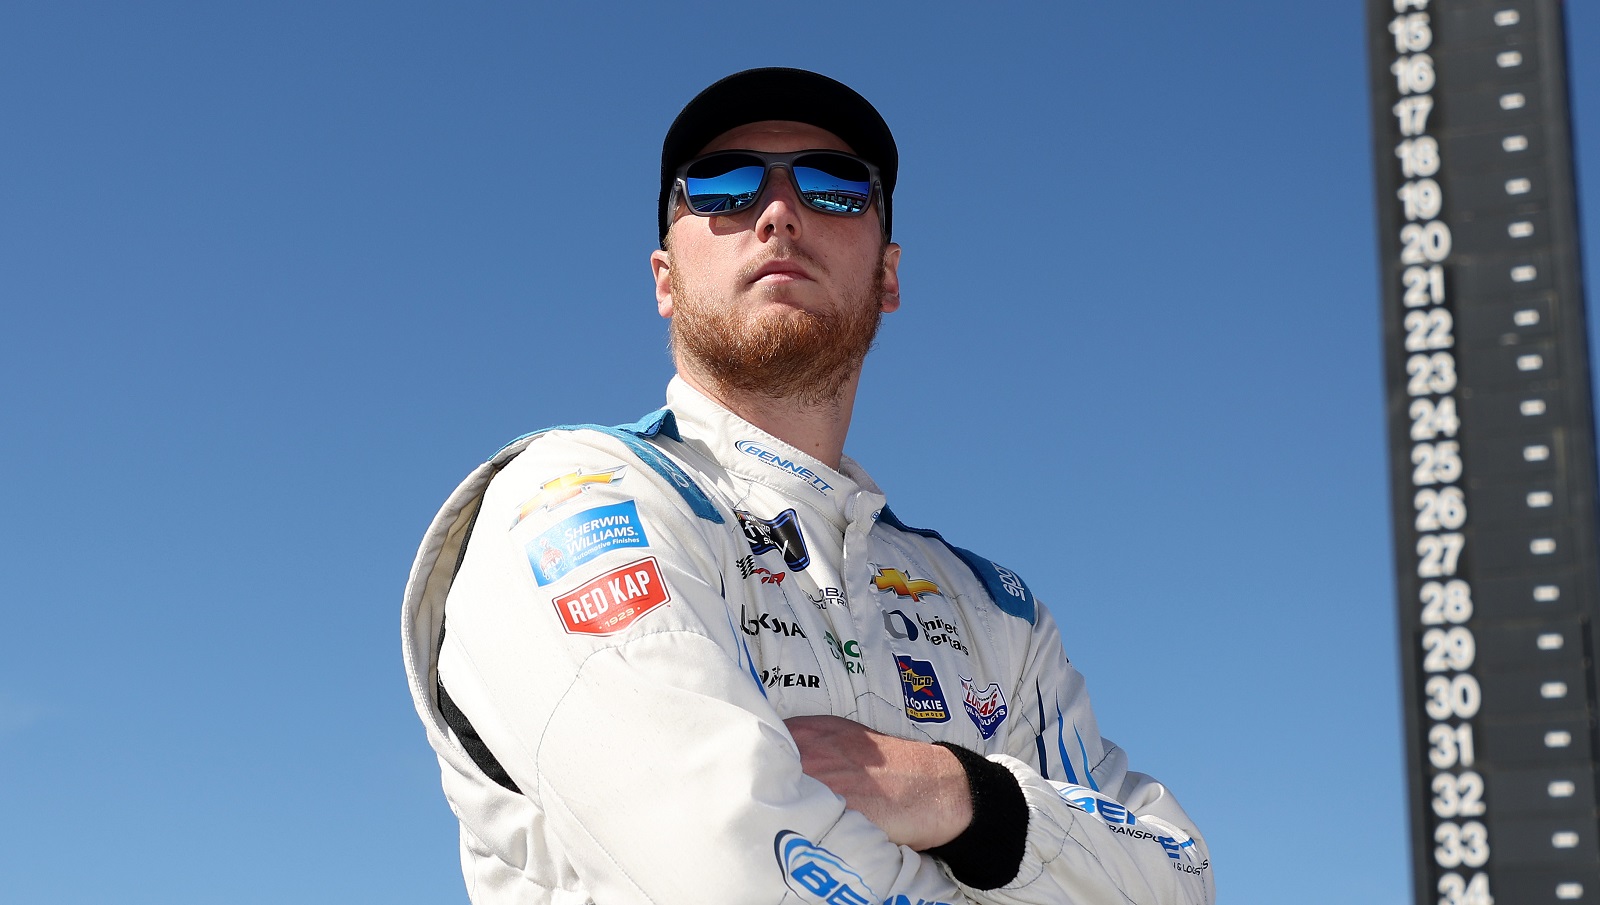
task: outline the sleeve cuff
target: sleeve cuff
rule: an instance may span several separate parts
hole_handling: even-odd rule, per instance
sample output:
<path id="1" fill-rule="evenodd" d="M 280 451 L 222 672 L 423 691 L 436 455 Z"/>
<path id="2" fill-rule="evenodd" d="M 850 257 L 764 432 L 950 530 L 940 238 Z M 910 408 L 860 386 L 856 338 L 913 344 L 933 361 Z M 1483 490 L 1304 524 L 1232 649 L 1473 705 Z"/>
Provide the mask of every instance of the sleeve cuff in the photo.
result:
<path id="1" fill-rule="evenodd" d="M 957 881 L 974 889 L 987 890 L 1005 886 L 1017 877 L 1024 856 L 1029 815 L 1027 803 L 1018 781 L 1006 767 L 970 750 L 953 744 L 937 742 L 957 757 L 966 772 L 973 808 L 973 818 L 966 830 L 946 844 L 930 849 L 926 853 L 944 862 Z"/>

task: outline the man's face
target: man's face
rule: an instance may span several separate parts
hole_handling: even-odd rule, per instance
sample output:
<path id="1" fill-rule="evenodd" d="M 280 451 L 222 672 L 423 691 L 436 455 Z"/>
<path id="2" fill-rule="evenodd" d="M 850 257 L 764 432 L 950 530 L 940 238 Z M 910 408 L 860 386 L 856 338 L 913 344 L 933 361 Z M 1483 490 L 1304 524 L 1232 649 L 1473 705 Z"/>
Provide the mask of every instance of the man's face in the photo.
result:
<path id="1" fill-rule="evenodd" d="M 831 400 L 856 373 L 872 341 L 881 314 L 898 308 L 898 245 L 884 243 L 877 205 L 860 217 L 842 217 L 815 211 L 799 201 L 787 170 L 771 171 L 761 197 L 751 208 L 728 216 L 699 217 L 679 206 L 668 234 L 668 250 L 651 254 L 660 314 L 671 319 L 672 346 L 680 371 L 738 390 L 770 397 L 797 397 L 816 402 Z M 777 152 L 816 149 L 851 151 L 838 137 L 820 128 L 795 122 L 769 121 L 738 127 L 716 138 L 701 153 L 737 149 Z"/>

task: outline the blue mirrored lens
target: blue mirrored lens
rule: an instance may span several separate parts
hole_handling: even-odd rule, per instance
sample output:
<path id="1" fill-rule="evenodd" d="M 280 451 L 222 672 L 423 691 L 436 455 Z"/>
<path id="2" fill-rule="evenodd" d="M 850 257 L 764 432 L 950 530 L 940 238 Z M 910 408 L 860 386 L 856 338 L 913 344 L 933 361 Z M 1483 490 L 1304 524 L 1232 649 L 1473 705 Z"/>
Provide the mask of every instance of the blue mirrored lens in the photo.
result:
<path id="1" fill-rule="evenodd" d="M 868 206 L 872 186 L 868 170 L 860 161 L 843 155 L 829 154 L 816 154 L 803 157 L 794 161 L 793 174 L 801 196 L 805 203 L 818 210 L 838 214 L 859 214 Z"/>
<path id="2" fill-rule="evenodd" d="M 763 162 L 746 154 L 727 154 L 708 157 L 693 163 L 685 173 L 689 204 L 696 213 L 703 215 L 732 212 L 744 209 L 754 202 L 760 189 L 765 170 Z"/>

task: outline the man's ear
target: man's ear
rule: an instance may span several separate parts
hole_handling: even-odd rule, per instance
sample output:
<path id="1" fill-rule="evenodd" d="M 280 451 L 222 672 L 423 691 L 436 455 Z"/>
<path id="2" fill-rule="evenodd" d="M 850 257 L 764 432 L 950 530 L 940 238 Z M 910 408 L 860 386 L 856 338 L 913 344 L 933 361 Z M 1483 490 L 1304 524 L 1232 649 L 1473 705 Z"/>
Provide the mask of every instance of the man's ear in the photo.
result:
<path id="1" fill-rule="evenodd" d="M 900 307 L 900 290 L 898 276 L 898 265 L 900 261 L 902 249 L 897 243 L 887 243 L 883 253 L 883 272 L 881 310 L 885 313 L 892 313 Z"/>
<path id="2" fill-rule="evenodd" d="M 670 276 L 671 272 L 670 253 L 665 250 L 654 250 L 649 257 L 655 284 L 655 293 L 658 305 L 658 312 L 662 318 L 671 318 L 673 314 L 673 302 Z"/>

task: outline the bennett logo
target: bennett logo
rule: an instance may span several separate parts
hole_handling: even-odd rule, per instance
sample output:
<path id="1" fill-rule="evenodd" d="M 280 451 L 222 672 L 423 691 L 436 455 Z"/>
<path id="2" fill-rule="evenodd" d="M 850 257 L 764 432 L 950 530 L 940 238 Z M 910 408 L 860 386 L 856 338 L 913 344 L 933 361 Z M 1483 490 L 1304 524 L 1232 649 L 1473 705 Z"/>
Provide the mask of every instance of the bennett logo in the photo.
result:
<path id="1" fill-rule="evenodd" d="M 561 522 L 543 532 L 524 546 L 538 585 L 544 586 L 559 580 L 573 569 L 613 548 L 649 545 L 635 502 L 630 501 L 588 509 Z"/>
<path id="2" fill-rule="evenodd" d="M 836 855 L 826 849 L 816 845 L 792 830 L 782 830 L 775 836 L 775 854 L 787 886 L 804 901 L 824 905 L 871 905 L 880 901 L 858 872 Z"/>
<path id="3" fill-rule="evenodd" d="M 746 511 L 734 510 L 744 532 L 752 554 L 758 555 L 774 549 L 780 550 L 785 561 L 792 571 L 802 571 L 809 565 L 810 559 L 795 511 L 792 507 L 770 520 L 761 519 Z"/>
<path id="4" fill-rule="evenodd" d="M 670 594 L 661 578 L 656 560 L 652 556 L 614 569 L 555 599 L 553 603 L 565 629 L 572 634 L 609 635 L 621 631 L 654 608 L 671 600 Z"/>
<path id="5" fill-rule="evenodd" d="M 1067 784 L 1057 789 L 1057 793 L 1064 801 L 1097 817 L 1115 832 L 1138 839 L 1149 840 L 1161 845 L 1168 857 L 1177 862 L 1195 854 L 1189 850 L 1195 845 L 1194 840 L 1177 831 L 1174 837 L 1135 828 L 1149 825 L 1139 823 L 1137 817 L 1124 806 L 1096 791 L 1073 784 Z M 1202 862 L 1201 869 L 1209 866 L 1207 862 Z"/>
<path id="6" fill-rule="evenodd" d="M 990 739 L 1008 714 L 1007 704 L 1001 689 L 996 683 L 990 683 L 986 688 L 979 690 L 971 679 L 958 675 L 965 694 L 964 705 L 966 711 L 984 739 Z"/>
<path id="7" fill-rule="evenodd" d="M 1108 824 L 1122 824 L 1133 825 L 1137 822 L 1136 817 L 1120 804 L 1107 798 L 1096 791 L 1074 784 L 1065 784 L 1056 790 L 1060 798 L 1086 812 L 1095 815 Z"/>
<path id="8" fill-rule="evenodd" d="M 901 597 L 908 597 L 915 602 L 920 602 L 923 595 L 932 595 L 943 596 L 941 591 L 934 582 L 924 579 L 912 579 L 897 568 L 880 568 L 876 570 L 873 582 L 875 587 L 881 591 L 892 591 Z"/>
<path id="9" fill-rule="evenodd" d="M 909 718 L 917 722 L 946 722 L 949 718 L 948 708 L 936 673 L 931 662 L 896 654 L 895 658 L 903 689 L 906 713 Z"/>
<path id="10" fill-rule="evenodd" d="M 586 474 L 582 469 L 556 478 L 543 484 L 540 491 L 521 505 L 512 523 L 512 527 L 536 512 L 555 509 L 577 497 L 592 487 L 609 484 L 621 479 L 625 466 Z"/>
<path id="11" fill-rule="evenodd" d="M 787 472 L 806 482 L 821 492 L 825 493 L 832 489 L 830 485 L 806 466 L 785 458 L 754 441 L 742 440 L 736 443 L 736 447 L 739 451 L 759 459 L 774 467 Z"/>

